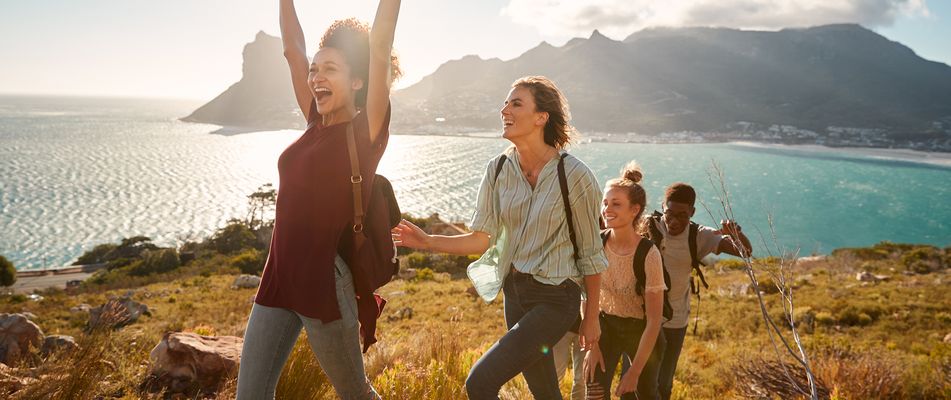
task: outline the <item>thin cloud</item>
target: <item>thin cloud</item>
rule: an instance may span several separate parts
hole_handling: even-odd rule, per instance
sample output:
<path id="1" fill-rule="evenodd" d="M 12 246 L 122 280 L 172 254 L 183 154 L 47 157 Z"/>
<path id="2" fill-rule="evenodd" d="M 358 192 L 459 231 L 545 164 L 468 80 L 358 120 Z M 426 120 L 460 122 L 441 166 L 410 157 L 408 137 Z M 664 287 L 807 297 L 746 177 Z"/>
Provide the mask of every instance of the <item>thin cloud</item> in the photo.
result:
<path id="1" fill-rule="evenodd" d="M 871 27 L 890 26 L 900 16 L 930 16 L 925 0 L 669 0 L 665 1 L 649 0 L 510 0 L 507 6 L 503 8 L 502 15 L 510 17 L 514 22 L 535 27 L 541 34 L 556 37 L 583 35 L 597 29 L 612 37 L 623 37 L 642 28 L 653 26 L 715 26 L 754 29 L 778 29 L 788 27 L 811 26 L 834 23 L 857 23 Z"/>

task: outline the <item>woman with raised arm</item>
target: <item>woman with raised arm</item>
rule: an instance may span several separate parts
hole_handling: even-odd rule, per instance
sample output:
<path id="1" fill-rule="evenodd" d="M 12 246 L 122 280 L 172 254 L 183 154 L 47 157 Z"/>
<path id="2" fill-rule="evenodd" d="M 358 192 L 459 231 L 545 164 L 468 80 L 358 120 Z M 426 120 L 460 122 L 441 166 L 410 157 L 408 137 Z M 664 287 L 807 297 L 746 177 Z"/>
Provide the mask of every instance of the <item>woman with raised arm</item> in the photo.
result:
<path id="1" fill-rule="evenodd" d="M 659 400 L 658 379 L 660 363 L 664 349 L 663 335 L 659 335 L 661 330 L 664 294 L 666 288 L 661 253 L 653 243 L 641 236 L 646 228 L 646 221 L 642 217 L 646 204 L 646 193 L 640 182 L 643 176 L 639 167 L 634 161 L 622 168 L 620 177 L 607 181 L 602 208 L 602 216 L 608 229 L 602 232 L 605 252 L 609 265 L 603 276 L 600 301 L 601 340 L 588 351 L 584 361 L 584 372 L 587 383 L 587 399 L 611 399 L 611 383 L 622 355 L 633 360 L 632 366 L 624 372 L 614 393 L 623 400 Z"/>
<path id="2" fill-rule="evenodd" d="M 501 111 L 504 137 L 514 145 L 488 163 L 483 177 L 469 234 L 452 237 L 429 235 L 411 223 L 403 221 L 392 231 L 398 245 L 455 254 L 485 254 L 469 267 L 469 275 L 480 296 L 491 302 L 501 289 L 504 294 L 504 313 L 508 331 L 474 365 L 466 381 L 467 395 L 472 400 L 497 399 L 502 386 L 521 372 L 535 399 L 562 399 L 551 350 L 578 318 L 583 285 L 587 295 L 586 318 L 581 323 L 580 335 L 583 347 L 597 343 L 600 333 L 598 318 L 600 274 L 607 266 L 599 236 L 598 210 L 601 194 L 597 180 L 585 164 L 564 151 L 573 134 L 567 102 L 553 82 L 543 77 L 525 77 L 514 82 Z"/>
<path id="3" fill-rule="evenodd" d="M 295 96 L 307 123 L 306 131 L 280 155 L 278 162 L 280 182 L 274 227 L 267 261 L 246 329 L 238 378 L 237 399 L 273 399 L 280 374 L 302 328 L 306 330 L 311 350 L 341 399 L 379 399 L 366 377 L 360 345 L 360 324 L 375 321 L 377 314 L 358 307 L 351 270 L 340 256 L 352 247 L 354 207 L 347 133 L 352 126 L 362 176 L 373 176 L 388 142 L 389 94 L 392 81 L 400 75 L 397 59 L 391 53 L 400 0 L 380 0 L 372 29 L 353 18 L 334 22 L 321 38 L 316 55 L 308 62 L 304 38 L 292 0 L 280 0 L 280 23 L 285 56 L 289 64 Z M 363 341 L 373 343 L 373 331 L 363 331 Z M 363 182 L 363 193 L 371 193 L 368 179 Z"/>

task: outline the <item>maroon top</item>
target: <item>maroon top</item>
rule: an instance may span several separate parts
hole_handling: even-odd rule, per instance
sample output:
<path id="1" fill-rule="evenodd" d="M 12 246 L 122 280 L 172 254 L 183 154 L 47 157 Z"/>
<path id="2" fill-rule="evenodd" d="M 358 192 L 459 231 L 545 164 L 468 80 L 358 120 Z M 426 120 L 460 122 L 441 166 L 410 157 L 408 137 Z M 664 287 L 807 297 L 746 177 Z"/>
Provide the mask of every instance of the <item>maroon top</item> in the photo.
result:
<path id="1" fill-rule="evenodd" d="M 324 126 L 313 102 L 307 130 L 280 155 L 278 163 L 280 181 L 276 204 L 276 215 L 269 253 L 255 302 L 260 305 L 290 309 L 302 315 L 327 323 L 341 318 L 335 288 L 334 256 L 340 252 L 344 259 L 349 259 L 344 253 L 352 241 L 353 203 L 350 164 L 346 140 L 347 122 Z M 374 174 L 387 145 L 390 110 L 388 106 L 383 125 L 375 143 L 370 143 L 366 112 L 360 112 L 352 119 L 363 180 L 364 201 L 368 200 Z M 360 323 L 375 322 L 379 312 L 366 312 L 360 311 Z"/>

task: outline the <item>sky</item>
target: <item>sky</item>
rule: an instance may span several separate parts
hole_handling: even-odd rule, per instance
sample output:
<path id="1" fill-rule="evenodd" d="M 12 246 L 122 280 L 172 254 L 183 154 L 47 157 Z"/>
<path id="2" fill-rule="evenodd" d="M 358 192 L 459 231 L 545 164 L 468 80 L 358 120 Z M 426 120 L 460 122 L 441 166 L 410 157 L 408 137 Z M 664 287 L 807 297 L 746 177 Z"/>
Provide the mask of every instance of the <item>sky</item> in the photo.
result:
<path id="1" fill-rule="evenodd" d="M 140 97 L 209 100 L 241 78 L 242 49 L 259 31 L 278 36 L 278 0 L 81 0 L 0 0 L 0 94 Z M 420 80 L 446 61 L 473 54 L 486 58 L 512 59 L 544 40 L 557 46 L 574 37 L 588 37 L 594 28 L 617 41 L 641 29 L 657 26 L 715 26 L 745 29 L 771 30 L 836 23 L 858 23 L 907 46 L 926 59 L 951 64 L 951 1 L 945 0 L 405 0 L 402 5 L 395 43 L 406 76 L 396 85 L 403 88 Z M 369 0 L 324 1 L 297 0 L 297 9 L 311 53 L 324 30 L 333 20 L 353 16 L 372 22 L 377 2 Z"/>

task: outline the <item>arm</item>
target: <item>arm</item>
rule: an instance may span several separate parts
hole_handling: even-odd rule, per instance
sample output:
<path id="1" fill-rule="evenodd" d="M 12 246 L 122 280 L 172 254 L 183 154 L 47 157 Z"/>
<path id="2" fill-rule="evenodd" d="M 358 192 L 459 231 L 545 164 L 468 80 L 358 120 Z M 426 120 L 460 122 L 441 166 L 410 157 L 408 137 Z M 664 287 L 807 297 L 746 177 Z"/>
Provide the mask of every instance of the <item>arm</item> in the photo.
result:
<path id="1" fill-rule="evenodd" d="M 459 255 L 482 254 L 488 249 L 490 236 L 486 233 L 477 231 L 457 236 L 430 235 L 409 221 L 403 220 L 392 231 L 395 244 L 399 246 Z"/>
<path id="2" fill-rule="evenodd" d="M 281 34 L 284 50 L 284 54 L 290 69 L 292 84 L 295 93 L 295 97 L 306 121 L 310 121 L 313 116 L 309 115 L 310 111 L 310 105 L 313 100 L 313 96 L 307 84 L 309 69 L 304 35 L 297 16 L 293 0 L 280 0 L 280 8 L 279 15 Z"/>
<path id="3" fill-rule="evenodd" d="M 743 232 L 741 227 L 733 221 L 727 220 L 721 221 L 721 232 L 727 236 L 720 241 L 716 252 L 719 254 L 724 252 L 731 255 L 739 257 L 748 257 L 752 255 L 752 248 L 751 243 Z"/>
<path id="4" fill-rule="evenodd" d="M 601 273 L 590 275 L 584 275 L 584 283 L 587 295 L 587 300 L 583 302 L 582 323 L 580 329 L 580 344 L 582 349 L 588 350 L 597 345 L 601 333 L 599 317 L 600 309 L 600 301 L 599 297 L 600 293 L 601 277 Z"/>
<path id="5" fill-rule="evenodd" d="M 370 35 L 369 82 L 368 82 L 366 111 L 370 129 L 370 137 L 371 143 L 375 143 L 383 127 L 389 102 L 389 94 L 393 78 L 391 74 L 391 54 L 400 5 L 400 0 L 380 0 Z"/>
<path id="6" fill-rule="evenodd" d="M 628 370 L 622 377 L 616 390 L 616 395 L 620 396 L 623 394 L 636 391 L 639 376 L 651 355 L 661 329 L 661 325 L 663 302 L 663 291 L 654 291 L 645 293 L 646 313 L 646 327 L 638 345 L 636 353 L 631 362 L 631 366 Z"/>

